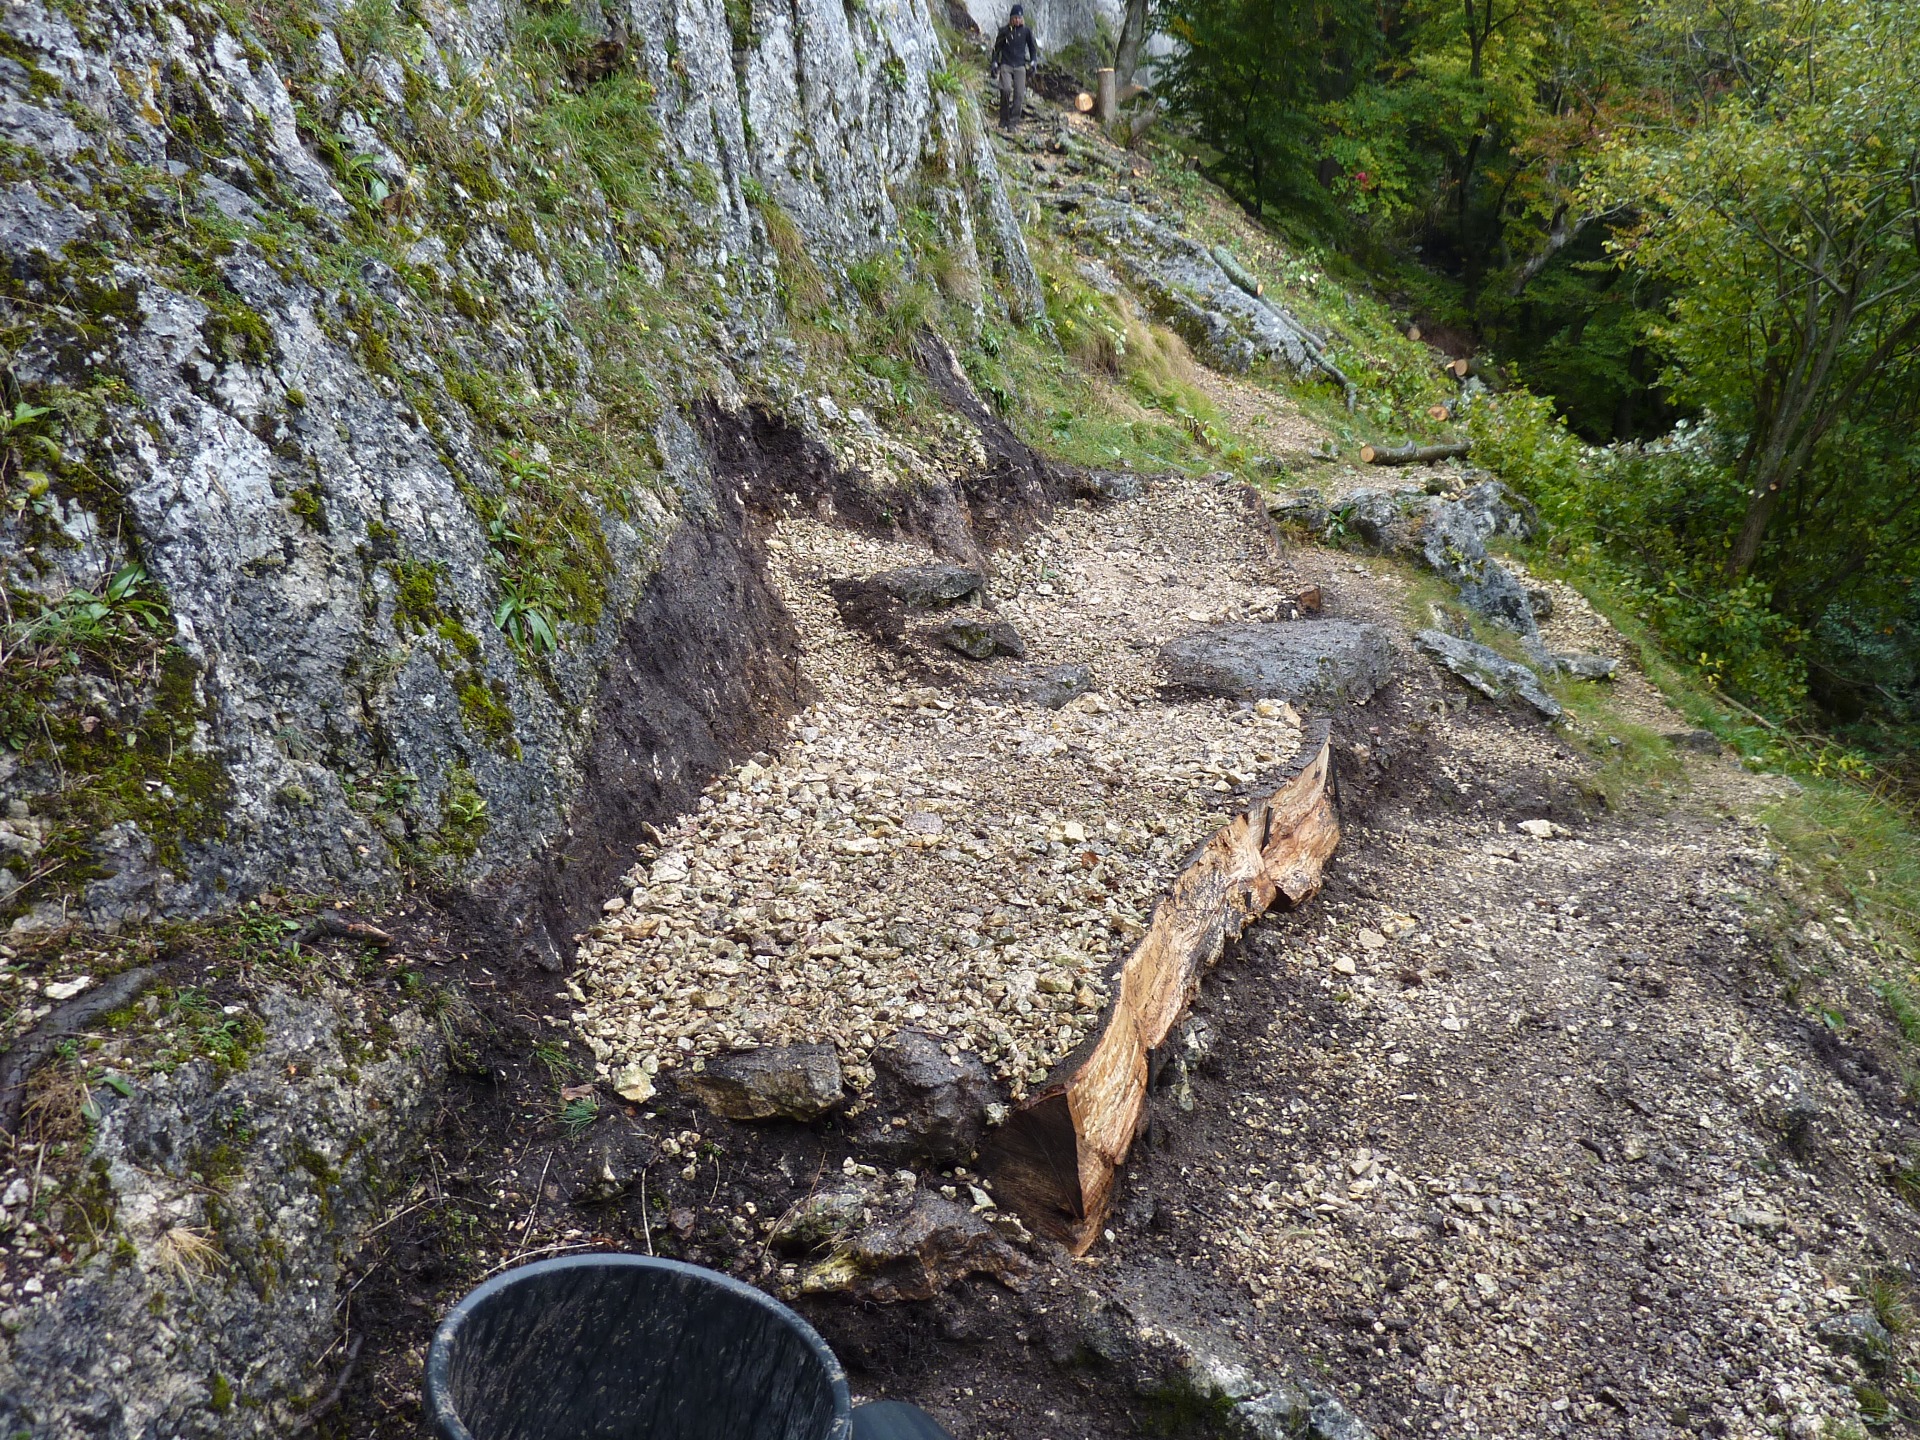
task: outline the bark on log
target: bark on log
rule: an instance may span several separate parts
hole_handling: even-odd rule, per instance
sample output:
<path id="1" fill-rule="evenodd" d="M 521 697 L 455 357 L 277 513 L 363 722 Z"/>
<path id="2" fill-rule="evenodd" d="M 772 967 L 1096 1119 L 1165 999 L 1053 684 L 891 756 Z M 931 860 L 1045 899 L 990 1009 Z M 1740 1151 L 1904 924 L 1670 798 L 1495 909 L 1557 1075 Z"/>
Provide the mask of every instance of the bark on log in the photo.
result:
<path id="1" fill-rule="evenodd" d="M 1096 106 L 1098 123 L 1104 128 L 1113 124 L 1117 111 L 1115 72 L 1111 67 L 1102 67 L 1097 72 L 1097 97 Z"/>
<path id="2" fill-rule="evenodd" d="M 1305 764 L 1291 779 L 1218 831 L 1177 878 L 1156 907 L 1147 932 L 1124 963 L 1101 1032 L 1090 1048 L 1070 1059 L 990 1137 L 982 1158 L 1001 1202 L 1014 1208 L 1029 1225 L 1082 1255 L 1100 1234 L 1118 1169 L 1144 1124 L 1151 1053 L 1163 1045 L 1199 987 L 1201 973 L 1218 959 L 1226 943 L 1275 903 L 1292 909 L 1318 893 L 1325 863 L 1339 841 L 1330 742 L 1323 726 L 1308 745 Z"/>
<path id="3" fill-rule="evenodd" d="M 1214 246 L 1208 252 L 1233 284 L 1255 298 L 1263 297 L 1264 285 L 1224 247 Z"/>
<path id="4" fill-rule="evenodd" d="M 1396 447 L 1363 446 L 1360 453 L 1363 463 L 1384 466 L 1395 466 L 1430 463 L 1452 458 L 1464 458 L 1470 451 L 1470 441 L 1428 445 L 1407 445 Z"/>

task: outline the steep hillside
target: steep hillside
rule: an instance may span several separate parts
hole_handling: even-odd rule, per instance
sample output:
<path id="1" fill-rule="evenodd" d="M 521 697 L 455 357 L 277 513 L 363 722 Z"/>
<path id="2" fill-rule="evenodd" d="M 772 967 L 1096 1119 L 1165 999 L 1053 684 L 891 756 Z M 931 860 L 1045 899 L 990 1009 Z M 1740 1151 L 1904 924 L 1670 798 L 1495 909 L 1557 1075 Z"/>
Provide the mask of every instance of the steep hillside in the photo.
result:
<path id="1" fill-rule="evenodd" d="M 778 474 L 717 476 L 704 416 L 755 405 L 788 415 L 795 441 L 833 429 L 813 391 L 883 407 L 888 386 L 846 366 L 847 335 L 934 274 L 965 312 L 1034 314 L 1037 286 L 982 133 L 956 102 L 946 51 L 922 6 L 398 7 L 367 0 L 341 10 L 9 6 L 5 16 L 7 339 L 12 474 L 0 547 L 11 607 L 5 788 L 16 822 L 7 913 L 24 927 L 204 911 L 273 885 L 316 891 L 501 878 L 564 840 L 591 845 L 595 819 L 575 812 L 586 770 L 636 759 L 663 795 L 685 797 L 689 747 L 718 755 L 797 698 L 734 652 L 767 623 L 738 544 L 749 486 L 781 485 Z M 686 688 L 703 666 L 733 674 L 726 697 L 696 694 L 648 722 L 673 743 L 619 757 L 592 749 L 615 676 L 661 663 L 649 634 L 679 636 Z M 782 320 L 808 309 L 842 332 L 818 348 L 795 344 Z M 685 554 L 704 590 L 649 595 L 650 577 Z M 908 428 L 904 464 L 937 471 L 940 436 Z"/>
<path id="2" fill-rule="evenodd" d="M 1257 226 L 1172 149 L 1125 149 L 1051 105 L 1015 136 L 991 132 L 965 13 L 916 0 L 144 5 L 57 0 L 0 8 L 1 168 L 0 815 L 0 1433 L 43 1439 L 418 1434 L 423 1347 L 449 1303 L 518 1260 L 611 1247 L 722 1267 L 803 1307 L 868 1394 L 921 1400 L 962 1440 L 1046 1436 L 1511 1433 L 1815 1433 L 1906 1406 L 1903 1279 L 1916 1254 L 1912 1003 L 1886 978 L 1900 944 L 1866 909 L 1832 914 L 1761 826 L 1801 793 L 1716 755 L 1635 668 L 1636 647 L 1553 575 L 1551 539 L 1499 477 L 1456 460 L 1384 473 L 1356 462 L 1362 443 L 1443 432 L 1522 459 L 1526 442 L 1386 304 Z M 1221 900 L 1208 837 L 1269 835 L 1270 796 L 1307 778 L 1319 850 Z M 1137 1118 L 1089 1140 L 1066 1084 L 1116 1034 Z M 1184 924 L 1185 965 L 1146 1037 L 1122 965 Z M 1039 1113 L 1065 1128 L 1072 1190 L 1004 1184 Z M 1113 23 L 1106 0 L 1033 3 L 1052 45 Z"/>

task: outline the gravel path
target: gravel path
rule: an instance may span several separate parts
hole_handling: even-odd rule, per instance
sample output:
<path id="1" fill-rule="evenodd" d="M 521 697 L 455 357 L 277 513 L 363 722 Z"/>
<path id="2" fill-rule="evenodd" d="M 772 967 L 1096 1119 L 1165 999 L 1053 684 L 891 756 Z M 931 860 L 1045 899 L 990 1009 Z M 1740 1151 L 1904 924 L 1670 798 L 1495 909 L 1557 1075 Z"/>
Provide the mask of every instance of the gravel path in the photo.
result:
<path id="1" fill-rule="evenodd" d="M 867 1053 L 903 1023 L 926 1028 L 987 1061 L 1017 1099 L 1088 1034 L 1106 1001 L 1107 975 L 1191 845 L 1220 825 L 1261 775 L 1286 765 L 1300 744 L 1300 719 L 1288 705 L 1164 697 L 1151 659 L 1159 642 L 1205 623 L 1271 617 L 1278 602 L 1271 537 L 1238 486 L 1170 477 L 1141 498 L 1109 507 L 1065 509 L 1021 550 L 999 557 L 991 587 L 998 613 L 1028 639 L 1026 664 L 968 662 L 921 643 L 918 664 L 944 667 L 949 685 L 902 684 L 898 661 L 842 623 L 829 582 L 934 560 L 926 551 L 793 517 L 773 542 L 775 580 L 801 632 L 806 679 L 824 699 L 795 720 L 781 753 L 753 759 L 717 784 L 647 865 L 635 870 L 581 950 L 579 1023 L 606 1074 L 656 1074 L 736 1046 L 830 1041 L 857 1085 L 867 1082 Z M 990 685 L 1018 670 L 1083 663 L 1092 689 L 1057 711 L 998 700 Z"/>
<path id="2" fill-rule="evenodd" d="M 982 1055 L 1015 1100 L 1089 1032 L 1105 999 L 1104 980 L 1182 857 L 1298 748 L 1300 718 L 1276 703 L 1245 707 L 1166 696 L 1151 660 L 1158 643 L 1208 623 L 1273 616 L 1280 597 L 1317 585 L 1330 616 L 1383 622 L 1396 633 L 1399 679 L 1336 725 L 1346 833 L 1318 902 L 1262 923 L 1208 982 L 1196 1009 L 1209 1058 L 1153 1098 L 1149 1142 L 1135 1148 L 1107 1244 L 1012 1300 L 979 1285 L 933 1306 L 935 1341 L 897 1317 L 878 1322 L 862 1353 L 868 1381 L 936 1407 L 962 1440 L 1107 1437 L 1066 1297 L 1085 1286 L 1153 1313 L 1199 1314 L 1277 1372 L 1317 1376 L 1382 1436 L 1839 1436 L 1903 1392 L 1914 1342 L 1888 1331 L 1920 1259 L 1920 1223 L 1891 1180 L 1920 1143 L 1872 985 L 1883 966 L 1866 934 L 1794 887 L 1754 816 L 1788 784 L 1682 748 L 1661 784 L 1603 801 L 1606 739 L 1503 712 L 1470 695 L 1410 646 L 1428 585 L 1391 562 L 1304 546 L 1281 552 L 1236 487 L 1199 480 L 1162 483 L 1135 503 L 1063 510 L 991 578 L 995 607 L 1027 639 L 1029 665 L 1086 664 L 1092 691 L 1059 712 L 1004 702 L 988 686 L 1020 667 L 959 661 L 922 642 L 890 655 L 841 623 L 828 584 L 933 557 L 797 516 L 779 526 L 773 567 L 822 702 L 797 719 L 786 744 L 729 775 L 629 880 L 581 951 L 577 1022 L 607 1074 L 691 1066 L 732 1045 L 828 1039 L 859 1086 L 873 1045 L 908 1022 Z M 1258 386 L 1200 374 L 1235 427 L 1303 457 L 1321 449 L 1312 423 Z M 1623 657 L 1620 638 L 1569 588 L 1524 577 L 1554 594 L 1550 647 Z M 1614 683 L 1614 719 L 1663 734 L 1689 728 L 1629 663 Z M 1794 976 L 1858 998 L 1850 1016 L 1809 1014 Z M 1419 481 L 1328 466 L 1315 476 L 1326 491 Z M 992 1385 L 990 1374 L 1029 1376 L 1047 1354 L 1075 1378 Z"/>

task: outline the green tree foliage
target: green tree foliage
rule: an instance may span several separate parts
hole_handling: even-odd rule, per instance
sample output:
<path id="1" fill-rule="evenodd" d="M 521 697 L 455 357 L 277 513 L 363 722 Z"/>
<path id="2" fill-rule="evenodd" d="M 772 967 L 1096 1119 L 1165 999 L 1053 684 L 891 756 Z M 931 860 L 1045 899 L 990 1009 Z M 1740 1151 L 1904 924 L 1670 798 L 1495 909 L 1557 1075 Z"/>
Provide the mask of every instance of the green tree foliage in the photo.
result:
<path id="1" fill-rule="evenodd" d="M 1743 495 L 1739 521 L 1727 538 L 1726 571 L 1735 580 L 1754 570 L 1777 517 L 1792 517 L 1788 546 L 1804 553 L 1812 530 L 1834 571 L 1824 588 L 1872 560 L 1833 549 L 1890 533 L 1910 548 L 1920 513 L 1920 452 L 1911 439 L 1920 382 L 1920 22 L 1911 6 L 1876 0 L 1768 0 L 1738 17 L 1685 0 L 1660 19 L 1687 51 L 1700 54 L 1703 37 L 1721 47 L 1699 100 L 1617 142 L 1595 192 L 1639 215 L 1613 242 L 1637 269 L 1668 284 L 1675 297 L 1657 333 L 1670 362 L 1664 377 L 1673 391 L 1743 437 L 1733 471 Z M 1837 447 L 1839 464 L 1820 463 Z"/>
<path id="2" fill-rule="evenodd" d="M 1258 213 L 1275 204 L 1325 206 L 1312 180 L 1320 146 L 1319 106 L 1341 90 L 1358 67 L 1368 61 L 1374 40 L 1373 7 L 1362 0 L 1161 0 L 1159 24 L 1181 43 L 1180 50 L 1158 62 L 1156 88 L 1222 152 L 1221 173 Z"/>
<path id="3" fill-rule="evenodd" d="M 1920 81 L 1920 9 L 1909 0 L 1388 0 L 1364 14 L 1287 2 L 1270 8 L 1227 0 L 1164 0 L 1164 25 L 1187 43 L 1168 87 L 1176 109 L 1221 155 L 1216 173 L 1259 210 L 1281 203 L 1395 278 L 1425 326 L 1455 330 L 1554 406 L 1581 439 L 1624 447 L 1562 464 L 1581 448 L 1567 435 L 1550 464 L 1503 458 L 1675 649 L 1710 678 L 1778 715 L 1818 702 L 1830 721 L 1874 713 L 1920 721 Z M 1508 395 L 1505 418 L 1477 422 L 1484 459 L 1524 407 Z"/>

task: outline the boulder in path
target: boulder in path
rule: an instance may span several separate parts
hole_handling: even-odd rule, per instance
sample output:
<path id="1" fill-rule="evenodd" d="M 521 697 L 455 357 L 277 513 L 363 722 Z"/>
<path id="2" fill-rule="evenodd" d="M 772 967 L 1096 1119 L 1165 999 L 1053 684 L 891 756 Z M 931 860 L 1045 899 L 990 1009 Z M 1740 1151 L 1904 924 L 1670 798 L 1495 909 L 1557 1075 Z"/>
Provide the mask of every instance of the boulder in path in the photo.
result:
<path id="1" fill-rule="evenodd" d="M 1222 625 L 1181 637 L 1161 647 L 1162 664 L 1173 683 L 1205 693 L 1238 699 L 1267 698 L 1328 703 L 1365 701 L 1390 678 L 1394 662 L 1386 631 L 1379 626 L 1346 620 L 1331 619 Z"/>
<path id="2" fill-rule="evenodd" d="M 704 1072 L 686 1072 L 680 1079 L 680 1086 L 713 1112 L 725 1118 L 742 1121 L 785 1119 L 804 1122 L 819 1118 L 836 1108 L 844 1097 L 844 1080 L 832 1045 L 798 1044 L 743 1051 L 709 1061 Z"/>
<path id="3" fill-rule="evenodd" d="M 1146 492 L 1146 481 L 1139 475 L 1125 471 L 1094 470 L 1080 472 L 1072 476 L 1072 489 L 1079 498 L 1105 502 L 1117 502 L 1138 499 Z"/>
<path id="4" fill-rule="evenodd" d="M 1556 666 L 1562 671 L 1577 678 L 1589 680 L 1612 680 L 1618 669 L 1618 661 L 1610 658 L 1592 654 L 1574 653 L 1555 653 L 1553 657 Z"/>
<path id="5" fill-rule="evenodd" d="M 1035 666 L 1021 672 L 1001 677 L 985 688 L 987 698 L 1057 710 L 1092 688 L 1091 668 L 1084 664 L 1066 664 L 1053 666 Z"/>
<path id="6" fill-rule="evenodd" d="M 954 605 L 985 594 L 987 577 L 978 569 L 946 564 L 928 564 L 875 573 L 869 582 L 906 606 L 925 609 Z"/>
<path id="7" fill-rule="evenodd" d="M 999 1097 L 984 1063 L 968 1051 L 950 1059 L 935 1035 L 904 1028 L 887 1044 L 873 1051 L 874 1081 L 872 1095 L 874 1115 L 867 1138 L 875 1151 L 897 1159 L 923 1158 L 939 1163 L 971 1160 L 987 1127 L 987 1106 Z"/>
<path id="8" fill-rule="evenodd" d="M 930 1299 L 958 1279 L 984 1274 L 1015 1290 L 1021 1288 L 1033 1267 L 978 1214 L 940 1196 L 921 1191 L 904 1215 L 862 1228 L 802 1278 L 801 1289 L 808 1293 L 850 1292 L 861 1299 L 882 1303 Z"/>
<path id="9" fill-rule="evenodd" d="M 986 660 L 1000 654 L 1017 659 L 1024 658 L 1026 651 L 1024 640 L 1009 622 L 969 616 L 954 619 L 932 633 L 932 638 L 942 645 L 972 659 Z"/>
<path id="10" fill-rule="evenodd" d="M 1503 705 L 1516 698 L 1524 701 L 1547 719 L 1558 719 L 1563 712 L 1559 703 L 1545 690 L 1537 673 L 1526 665 L 1508 659 L 1489 647 L 1430 628 L 1415 633 L 1415 642 L 1476 691 Z"/>

